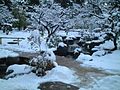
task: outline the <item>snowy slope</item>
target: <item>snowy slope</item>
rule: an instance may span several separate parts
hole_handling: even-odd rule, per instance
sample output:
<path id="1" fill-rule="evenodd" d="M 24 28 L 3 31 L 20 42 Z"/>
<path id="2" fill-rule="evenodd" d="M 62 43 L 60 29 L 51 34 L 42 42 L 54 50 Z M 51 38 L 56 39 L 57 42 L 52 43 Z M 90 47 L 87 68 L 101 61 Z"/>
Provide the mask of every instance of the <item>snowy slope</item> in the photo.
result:
<path id="1" fill-rule="evenodd" d="M 26 74 L 14 77 L 15 78 L 10 78 L 7 80 L 0 79 L 0 88 L 2 88 L 2 90 L 9 90 L 7 89 L 12 90 L 38 90 L 37 88 L 40 84 L 41 83 L 49 81 L 60 81 L 65 83 L 72 84 L 79 82 L 77 79 L 77 76 L 75 76 L 73 71 L 66 67 L 62 66 L 57 66 L 47 73 L 47 75 L 43 77 L 39 77 L 37 76 L 33 73 Z M 19 73 L 29 72 L 30 69 L 29 69 L 27 65 L 14 65 L 8 68 L 9 70 L 11 69 L 15 71 L 13 74 L 18 74 L 16 73 L 20 74 Z M 28 68 L 25 68 L 26 67 Z"/>
<path id="2" fill-rule="evenodd" d="M 82 66 L 87 66 L 94 67 L 100 69 L 101 69 L 114 73 L 119 73 L 120 75 L 120 50 L 115 50 L 117 51 L 114 51 L 110 54 L 108 54 L 104 56 L 99 57 L 97 56 L 92 56 L 92 58 L 93 60 L 88 61 L 90 60 L 84 60 Z M 79 58 L 78 56 L 77 61 L 82 61 L 80 57 Z M 85 56 L 84 58 L 86 58 Z"/>
<path id="3" fill-rule="evenodd" d="M 118 75 L 114 76 L 109 76 L 105 77 L 102 79 L 93 84 L 91 88 L 87 89 L 83 88 L 78 89 L 81 90 L 120 90 L 120 86 L 119 88 L 120 84 L 120 76 L 116 76 Z"/>

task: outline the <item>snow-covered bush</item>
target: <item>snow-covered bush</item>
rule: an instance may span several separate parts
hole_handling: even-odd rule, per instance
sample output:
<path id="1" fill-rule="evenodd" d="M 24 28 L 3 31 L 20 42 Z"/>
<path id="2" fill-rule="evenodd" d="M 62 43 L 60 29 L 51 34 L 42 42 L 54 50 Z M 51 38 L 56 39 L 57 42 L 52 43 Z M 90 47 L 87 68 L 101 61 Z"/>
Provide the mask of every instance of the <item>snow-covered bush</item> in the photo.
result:
<path id="1" fill-rule="evenodd" d="M 47 43 L 50 48 L 52 47 L 56 47 L 59 43 L 61 41 L 62 41 L 61 37 L 54 35 L 49 39 L 49 41 Z"/>
<path id="2" fill-rule="evenodd" d="M 11 13 L 10 11 L 9 13 L 9 9 L 8 11 L 7 6 L 4 6 L 0 5 L 0 22 L 1 24 L 6 23 L 11 23 L 12 22 L 13 16 Z"/>
<path id="3" fill-rule="evenodd" d="M 30 61 L 30 65 L 33 66 L 34 66 L 33 72 L 34 72 L 37 74 L 35 75 L 42 76 L 46 74 L 45 71 L 48 70 L 49 70 L 56 66 L 55 62 L 56 58 L 53 52 L 49 50 L 48 51 L 44 51 L 40 53 L 42 54 L 36 57 L 31 60 Z"/>

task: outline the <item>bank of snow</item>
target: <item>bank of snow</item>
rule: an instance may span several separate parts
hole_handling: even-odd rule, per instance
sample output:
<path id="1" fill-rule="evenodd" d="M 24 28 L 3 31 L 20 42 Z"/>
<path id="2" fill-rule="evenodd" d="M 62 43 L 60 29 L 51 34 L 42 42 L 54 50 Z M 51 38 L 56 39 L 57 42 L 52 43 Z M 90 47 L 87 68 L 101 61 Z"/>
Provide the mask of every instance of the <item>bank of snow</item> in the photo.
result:
<path id="1" fill-rule="evenodd" d="M 12 51 L 7 50 L 3 49 L 0 49 L 0 58 L 13 57 L 18 57 L 19 55 L 19 54 Z"/>
<path id="2" fill-rule="evenodd" d="M 120 76 L 116 76 L 118 75 L 114 76 L 110 76 L 104 77 L 104 78 L 100 80 L 95 82 L 92 86 L 92 87 L 88 89 L 87 87 L 87 89 L 83 88 L 78 89 L 81 90 L 120 90 L 120 86 L 119 88 L 120 84 Z"/>
<path id="3" fill-rule="evenodd" d="M 94 56 L 88 56 L 90 57 L 87 56 L 86 58 L 85 54 L 83 57 L 83 54 L 81 58 L 80 55 L 77 59 L 77 61 L 83 62 L 82 66 L 88 66 L 97 68 L 101 69 L 114 73 L 120 73 L 120 50 L 115 50 L 117 51 L 114 51 L 110 54 L 104 55 L 106 56 L 102 56 L 98 57 L 100 56 L 96 56 L 92 55 Z M 92 61 L 91 59 L 92 57 Z M 86 59 L 87 58 L 87 61 Z"/>
<path id="4" fill-rule="evenodd" d="M 12 90 L 38 90 L 37 87 L 38 87 L 40 83 L 51 81 L 60 81 L 66 83 L 75 85 L 74 84 L 80 81 L 77 80 L 77 76 L 75 76 L 73 71 L 66 67 L 62 66 L 58 66 L 52 69 L 52 70 L 47 72 L 47 75 L 43 77 L 39 77 L 37 76 L 33 73 L 32 72 L 28 74 L 20 75 L 17 76 L 13 78 L 10 78 L 7 80 L 0 79 L 0 88 L 2 88 L 2 90 L 9 90 L 7 89 Z M 19 65 L 15 64 L 17 65 L 13 65 L 8 68 L 8 70 L 14 70 L 14 73 L 12 74 L 9 75 L 24 73 L 29 72 L 30 70 L 29 66 L 25 65 Z"/>

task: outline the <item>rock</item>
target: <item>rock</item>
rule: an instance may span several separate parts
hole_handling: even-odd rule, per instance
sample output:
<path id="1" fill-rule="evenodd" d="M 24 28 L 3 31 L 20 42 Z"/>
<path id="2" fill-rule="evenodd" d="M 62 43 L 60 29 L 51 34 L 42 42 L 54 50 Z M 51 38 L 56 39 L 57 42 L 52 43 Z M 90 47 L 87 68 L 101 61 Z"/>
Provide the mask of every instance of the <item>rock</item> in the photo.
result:
<path id="1" fill-rule="evenodd" d="M 19 57 L 7 57 L 6 60 L 6 65 L 9 65 L 7 66 L 14 64 L 18 64 L 19 62 Z"/>
<path id="2" fill-rule="evenodd" d="M 18 64 L 19 62 L 19 57 L 12 57 L 8 56 L 10 57 L 0 58 L 0 64 L 6 64 L 8 66 L 14 64 Z"/>
<path id="3" fill-rule="evenodd" d="M 68 52 L 66 51 L 68 51 L 68 47 L 64 46 L 66 47 L 63 47 L 59 46 L 56 51 L 54 51 L 55 54 L 61 56 L 67 56 Z"/>
<path id="4" fill-rule="evenodd" d="M 0 66 L 0 78 L 3 78 L 6 74 L 7 66 L 3 64 L 1 65 Z"/>
<path id="5" fill-rule="evenodd" d="M 55 81 L 57 82 L 46 82 L 39 85 L 41 86 L 37 87 L 41 90 L 79 90 L 79 88 L 75 86 L 61 82 Z"/>

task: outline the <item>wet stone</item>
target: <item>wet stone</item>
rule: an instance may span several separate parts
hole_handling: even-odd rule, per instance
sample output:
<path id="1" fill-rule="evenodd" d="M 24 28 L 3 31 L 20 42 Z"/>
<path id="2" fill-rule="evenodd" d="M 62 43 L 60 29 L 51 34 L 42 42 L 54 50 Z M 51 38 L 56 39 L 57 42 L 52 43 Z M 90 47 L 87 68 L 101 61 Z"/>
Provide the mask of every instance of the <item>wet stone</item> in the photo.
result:
<path id="1" fill-rule="evenodd" d="M 79 90 L 79 88 L 75 86 L 61 82 L 46 82 L 39 85 L 41 86 L 37 87 L 41 90 Z"/>

